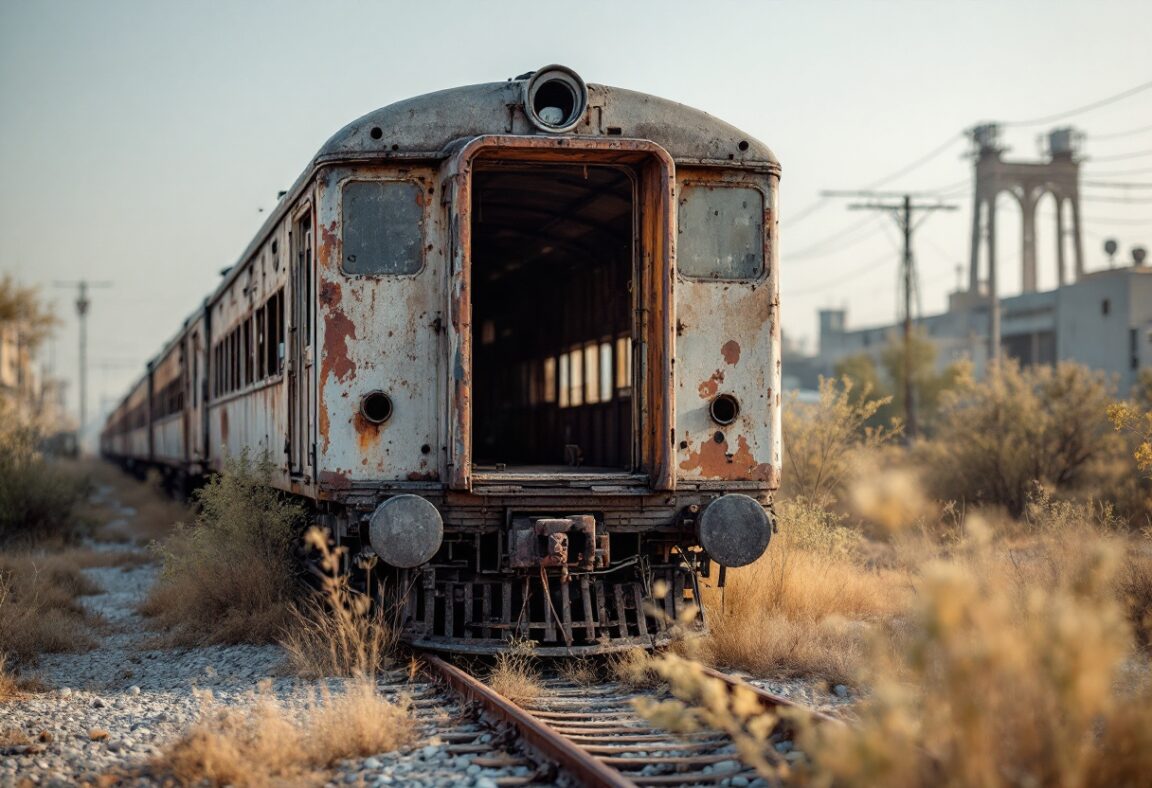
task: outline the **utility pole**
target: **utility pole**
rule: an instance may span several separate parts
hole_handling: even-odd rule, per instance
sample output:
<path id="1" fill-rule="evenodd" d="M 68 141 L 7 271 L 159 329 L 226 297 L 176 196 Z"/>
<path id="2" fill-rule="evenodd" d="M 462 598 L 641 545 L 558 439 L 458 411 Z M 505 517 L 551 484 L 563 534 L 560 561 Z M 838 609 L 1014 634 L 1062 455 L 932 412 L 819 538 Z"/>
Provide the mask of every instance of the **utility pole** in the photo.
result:
<path id="1" fill-rule="evenodd" d="M 918 428 L 912 367 L 912 304 L 914 281 L 914 259 L 912 251 L 912 235 L 914 230 L 927 215 L 937 210 L 957 210 L 957 206 L 940 202 L 915 203 L 913 193 L 889 193 L 869 191 L 824 191 L 823 196 L 865 197 L 869 202 L 849 204 L 848 210 L 878 210 L 888 212 L 896 222 L 903 234 L 903 247 L 901 273 L 902 285 L 902 328 L 904 348 L 900 382 L 903 392 L 905 416 L 905 433 L 909 441 L 917 436 Z M 925 214 L 919 221 L 913 222 L 914 211 Z M 899 203 L 882 201 L 891 198 L 899 198 Z"/>
<path id="2" fill-rule="evenodd" d="M 89 282 L 85 280 L 68 282 L 57 282 L 56 287 L 77 288 L 77 296 L 75 304 L 78 317 L 79 331 L 79 366 L 78 385 L 79 407 L 79 424 L 77 434 L 78 441 L 82 441 L 86 422 L 87 384 L 87 316 L 90 305 L 88 294 L 88 288 L 105 288 L 111 286 L 112 282 Z"/>

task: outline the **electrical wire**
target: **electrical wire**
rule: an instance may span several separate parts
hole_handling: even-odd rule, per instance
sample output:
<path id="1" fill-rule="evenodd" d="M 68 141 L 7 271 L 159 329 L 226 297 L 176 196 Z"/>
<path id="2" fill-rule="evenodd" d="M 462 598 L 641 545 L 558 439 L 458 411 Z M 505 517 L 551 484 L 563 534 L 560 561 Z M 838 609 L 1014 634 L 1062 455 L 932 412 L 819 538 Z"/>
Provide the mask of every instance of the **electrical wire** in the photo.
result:
<path id="1" fill-rule="evenodd" d="M 1102 188 L 1142 189 L 1152 188 L 1152 182 L 1137 183 L 1133 182 L 1105 181 L 1081 181 L 1082 186 Z"/>
<path id="2" fill-rule="evenodd" d="M 1025 120 L 1005 122 L 998 125 L 1006 127 L 1014 127 L 1029 126 L 1045 124 L 1090 111 L 1113 103 L 1152 88 L 1152 81 L 1148 81 L 1117 94 L 1082 106 L 1050 115 Z"/>
<path id="3" fill-rule="evenodd" d="M 796 259 L 815 258 L 826 256 L 850 247 L 877 234 L 877 230 L 855 238 L 841 245 L 828 248 L 830 244 L 865 227 L 873 220 L 874 216 L 869 215 L 837 233 L 815 243 L 794 252 L 784 254 L 785 260 L 796 258 Z"/>
<path id="4" fill-rule="evenodd" d="M 964 139 L 964 135 L 953 134 L 942 144 L 928 153 L 869 184 L 864 186 L 862 190 L 869 190 L 874 189 L 906 174 L 916 169 L 930 161 L 953 146 L 956 141 Z M 795 217 L 790 217 L 785 221 L 788 226 L 794 226 L 815 213 L 832 202 L 832 198 L 822 197 L 800 211 Z"/>
<path id="5" fill-rule="evenodd" d="M 859 267 L 851 270 L 840 276 L 817 285 L 797 290 L 789 290 L 784 293 L 789 297 L 802 296 L 825 290 L 839 284 L 856 279 L 865 273 L 871 272 L 878 263 L 894 260 L 892 252 L 885 252 L 884 254 L 868 261 Z"/>
<path id="6" fill-rule="evenodd" d="M 1086 194 L 1081 196 L 1081 199 L 1087 202 L 1100 202 L 1130 204 L 1143 204 L 1152 203 L 1152 197 L 1135 197 L 1111 195 L 1102 195 Z"/>
<path id="7" fill-rule="evenodd" d="M 1120 132 L 1116 132 L 1107 134 L 1087 134 L 1087 139 L 1091 141 L 1117 139 L 1142 133 L 1152 131 L 1152 125 L 1148 125 Z"/>
<path id="8" fill-rule="evenodd" d="M 1092 157 L 1093 161 L 1101 162 L 1106 161 L 1116 161 L 1142 157 L 1152 155 L 1152 148 L 1147 150 L 1131 152 L 1106 156 L 1096 156 Z"/>

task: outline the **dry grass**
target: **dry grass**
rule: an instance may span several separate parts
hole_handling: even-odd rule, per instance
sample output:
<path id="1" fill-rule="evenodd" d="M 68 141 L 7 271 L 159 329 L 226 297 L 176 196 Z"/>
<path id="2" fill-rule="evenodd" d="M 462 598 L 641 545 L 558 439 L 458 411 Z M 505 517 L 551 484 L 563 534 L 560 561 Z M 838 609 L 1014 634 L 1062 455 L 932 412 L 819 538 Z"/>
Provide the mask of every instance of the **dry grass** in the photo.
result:
<path id="1" fill-rule="evenodd" d="M 374 683 L 356 680 L 342 695 L 326 695 L 300 715 L 264 692 L 247 708 L 217 708 L 207 699 L 199 722 L 149 766 L 152 776 L 187 784 L 262 786 L 294 781 L 323 782 L 317 771 L 326 769 L 340 760 L 392 751 L 416 740 L 415 728 L 405 706 L 393 704 L 378 695 Z"/>
<path id="2" fill-rule="evenodd" d="M 781 555 L 765 576 L 753 577 L 738 595 L 743 608 L 778 608 L 777 629 L 791 631 L 814 669 L 827 668 L 828 644 L 855 647 L 855 659 L 846 674 L 870 688 L 854 709 L 860 722 L 852 727 L 802 725 L 798 745 L 811 759 L 801 774 L 774 754 L 768 738 L 774 719 L 753 713 L 738 700 L 719 695 L 693 663 L 671 654 L 655 659 L 652 667 L 669 682 L 679 700 L 642 708 L 648 717 L 678 730 L 705 723 L 735 731 L 741 756 L 769 779 L 792 777 L 820 785 L 969 786 L 1078 786 L 1143 785 L 1152 770 L 1152 686 L 1145 645 L 1152 589 L 1152 542 L 1123 533 L 1107 507 L 1056 500 L 1037 491 L 1027 506 L 1027 518 L 1004 534 L 1001 520 L 967 512 L 945 541 L 933 542 L 922 513 L 892 501 L 900 483 L 887 481 L 869 495 L 855 495 L 863 514 L 893 534 L 905 573 L 892 575 L 899 590 L 892 595 L 870 593 L 857 552 L 801 548 L 802 560 Z M 877 621 L 847 641 L 821 634 L 838 607 Z M 720 630 L 712 636 L 731 649 L 750 641 L 769 653 L 779 635 Z M 759 620 L 765 630 L 773 621 L 745 612 L 737 624 Z M 754 660 L 756 650 L 736 650 Z"/>
<path id="3" fill-rule="evenodd" d="M 704 603 L 710 626 L 704 652 L 711 661 L 763 675 L 801 675 L 839 681 L 850 680 L 864 655 L 865 637 L 874 624 L 899 614 L 907 604 L 909 578 L 905 573 L 888 569 L 869 569 L 856 551 L 858 537 L 821 508 L 801 501 L 784 503 L 777 507 L 782 529 L 762 558 L 748 567 L 729 571 L 725 590 L 704 588 Z"/>
<path id="4" fill-rule="evenodd" d="M 73 512 L 87 492 L 86 480 L 64 464 L 42 455 L 37 448 L 42 434 L 38 426 L 21 418 L 6 398 L 0 398 L 0 546 L 28 546 L 49 541 L 71 541 L 80 535 Z"/>
<path id="5" fill-rule="evenodd" d="M 372 606 L 370 598 L 349 589 L 346 577 L 340 571 L 341 557 L 345 549 L 330 547 L 327 533 L 313 526 L 305 535 L 305 543 L 318 557 L 319 566 L 323 572 L 322 588 L 314 597 L 293 609 L 292 620 L 280 641 L 295 672 L 303 677 L 312 678 L 331 676 L 371 676 L 388 664 L 398 642 L 397 631 L 381 606 Z"/>
<path id="6" fill-rule="evenodd" d="M 92 646 L 86 627 L 87 618 L 76 600 L 77 596 L 98 593 L 100 589 L 80 572 L 74 557 L 83 556 L 92 560 L 90 551 L 70 551 L 66 553 L 25 552 L 0 554 L 0 653 L 6 654 L 9 670 L 31 665 L 41 653 L 77 651 Z"/>
<path id="7" fill-rule="evenodd" d="M 202 508 L 193 526 L 181 524 L 159 548 L 164 564 L 162 573 L 140 610 L 168 630 L 170 642 L 186 645 L 210 643 L 272 643 L 292 621 L 292 602 L 295 586 L 295 565 L 293 554 L 303 509 L 288 501 L 268 485 L 271 465 L 266 459 L 255 464 L 244 455 L 227 463 L 224 471 L 196 494 Z"/>
<path id="8" fill-rule="evenodd" d="M 571 658 L 559 662 L 556 666 L 558 674 L 566 680 L 581 686 L 593 686 L 600 680 L 600 673 L 594 661 L 588 658 Z"/>
<path id="9" fill-rule="evenodd" d="M 609 675 L 615 680 L 625 685 L 636 689 L 651 688 L 659 685 L 662 680 L 653 668 L 654 656 L 644 649 L 635 647 L 611 656 L 607 663 Z"/>
<path id="10" fill-rule="evenodd" d="M 528 642 L 512 643 L 506 651 L 497 655 L 495 664 L 488 676 L 487 685 L 493 690 L 518 703 L 529 701 L 540 696 L 544 691 L 532 652 L 532 644 Z"/>

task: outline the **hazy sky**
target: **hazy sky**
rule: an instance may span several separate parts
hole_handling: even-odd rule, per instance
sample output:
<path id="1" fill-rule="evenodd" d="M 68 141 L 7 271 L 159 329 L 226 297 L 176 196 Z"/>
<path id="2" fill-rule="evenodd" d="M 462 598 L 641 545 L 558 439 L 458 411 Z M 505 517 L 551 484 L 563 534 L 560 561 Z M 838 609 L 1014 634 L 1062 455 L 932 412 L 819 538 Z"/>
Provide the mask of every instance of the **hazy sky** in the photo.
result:
<path id="1" fill-rule="evenodd" d="M 961 131 L 982 120 L 1022 121 L 1082 106 L 1152 80 L 1152 1 L 861 2 L 491 2 L 212 2 L 0 0 L 0 270 L 41 286 L 60 305 L 65 322 L 50 353 L 59 372 L 74 378 L 77 333 L 70 292 L 52 287 L 57 280 L 108 280 L 113 287 L 92 292 L 89 412 L 124 389 L 241 252 L 276 199 L 333 131 L 364 113 L 399 99 L 450 86 L 503 79 L 555 61 L 571 66 L 587 80 L 654 93 L 707 110 L 771 145 L 781 161 L 784 331 L 814 344 L 816 308 L 846 305 L 853 326 L 890 322 L 896 310 L 897 231 L 887 216 L 848 212 L 842 199 L 819 202 L 820 189 L 865 187 L 953 140 L 946 150 L 884 188 L 928 190 L 946 186 L 961 210 L 929 217 L 915 237 L 925 312 L 939 312 L 968 253 L 971 165 Z M 1067 120 L 1087 132 L 1085 181 L 1152 183 L 1152 89 Z M 1085 244 L 1088 268 L 1104 267 L 1103 238 L 1152 244 L 1152 189 L 1087 188 Z M 1019 290 L 1019 226 L 1012 208 L 1001 210 L 1002 291 Z M 1050 204 L 1041 215 L 1040 282 L 1043 289 L 1055 282 Z M 1032 158 L 1045 124 L 1007 129 L 1014 156 Z"/>

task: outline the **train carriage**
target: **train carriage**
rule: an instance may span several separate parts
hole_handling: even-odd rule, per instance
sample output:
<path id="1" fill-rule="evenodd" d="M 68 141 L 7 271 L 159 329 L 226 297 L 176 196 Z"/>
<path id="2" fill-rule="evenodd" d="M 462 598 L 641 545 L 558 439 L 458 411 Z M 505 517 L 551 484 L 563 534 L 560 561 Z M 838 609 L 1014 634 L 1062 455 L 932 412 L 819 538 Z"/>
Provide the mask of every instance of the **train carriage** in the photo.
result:
<path id="1" fill-rule="evenodd" d="M 155 465 L 192 477 L 221 468 L 222 458 L 245 449 L 266 450 L 277 467 L 273 484 L 308 502 L 313 516 L 394 592 L 406 639 L 426 647 L 483 653 L 514 639 L 535 640 L 541 653 L 582 653 L 658 642 L 668 625 L 651 600 L 673 618 L 698 595 L 699 577 L 751 562 L 765 550 L 775 525 L 771 504 L 780 469 L 780 363 L 776 201 L 779 165 L 767 146 L 703 112 L 646 94 L 591 83 L 559 65 L 514 79 L 451 89 L 389 105 L 348 124 L 325 144 L 221 283 L 146 377 L 144 386 L 184 392 L 148 412 L 148 447 L 123 442 L 128 421 L 114 413 L 102 438 L 106 453 L 122 461 Z M 186 436 L 183 455 L 170 451 L 172 432 Z"/>

